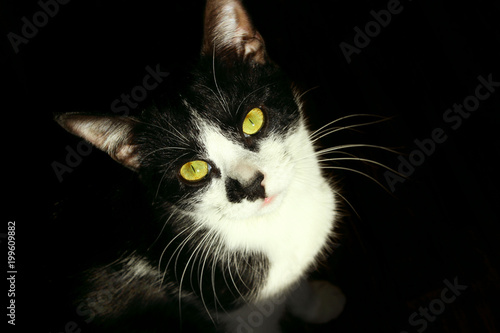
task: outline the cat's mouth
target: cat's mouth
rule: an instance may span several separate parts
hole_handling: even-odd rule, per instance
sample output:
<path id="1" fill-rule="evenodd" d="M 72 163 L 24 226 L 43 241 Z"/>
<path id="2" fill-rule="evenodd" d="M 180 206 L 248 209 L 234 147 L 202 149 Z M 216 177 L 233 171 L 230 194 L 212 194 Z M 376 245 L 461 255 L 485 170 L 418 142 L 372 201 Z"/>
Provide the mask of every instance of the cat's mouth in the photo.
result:
<path id="1" fill-rule="evenodd" d="M 262 207 L 264 207 L 268 206 L 274 202 L 277 196 L 278 195 L 272 195 L 274 196 L 266 197 L 263 202 Z"/>
<path id="2" fill-rule="evenodd" d="M 263 201 L 260 206 L 260 213 L 263 214 L 269 213 L 273 211 L 278 208 L 281 204 L 284 196 L 283 194 L 285 193 L 281 192 L 276 194 L 268 196 L 263 199 Z"/>

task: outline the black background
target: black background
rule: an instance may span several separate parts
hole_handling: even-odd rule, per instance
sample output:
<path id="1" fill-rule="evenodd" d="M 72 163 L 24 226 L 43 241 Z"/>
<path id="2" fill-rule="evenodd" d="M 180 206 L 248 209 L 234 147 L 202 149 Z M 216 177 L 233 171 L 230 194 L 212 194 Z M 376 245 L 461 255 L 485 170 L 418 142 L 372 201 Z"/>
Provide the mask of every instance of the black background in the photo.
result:
<path id="1" fill-rule="evenodd" d="M 442 128 L 448 137 L 414 172 L 390 194 L 362 175 L 342 170 L 333 170 L 345 197 L 355 209 L 360 218 L 345 204 L 348 214 L 340 224 L 340 246 L 315 275 L 330 279 L 342 287 L 348 298 L 346 309 L 338 320 L 328 325 L 295 328 L 315 332 L 416 332 L 421 326 L 411 326 L 407 318 L 414 312 L 441 297 L 445 279 L 466 285 L 467 289 L 427 326 L 425 332 L 500 332 L 499 285 L 499 184 L 498 167 L 500 111 L 500 86 L 455 130 L 442 119 L 445 111 L 474 93 L 480 75 L 500 83 L 500 3 L 493 1 L 462 2 L 421 0 L 401 1 L 402 10 L 348 63 L 339 46 L 342 41 L 354 45 L 355 26 L 363 29 L 373 18 L 369 11 L 386 9 L 388 1 L 259 1 L 245 2 L 255 25 L 265 38 L 270 56 L 306 89 L 318 87 L 307 94 L 311 127 L 315 129 L 340 116 L 366 113 L 391 117 L 388 122 L 360 128 L 361 132 L 342 131 L 320 141 L 322 146 L 355 143 L 375 144 L 397 149 L 405 159 L 417 148 L 413 140 L 430 138 L 433 129 Z M 175 82 L 198 56 L 202 33 L 203 1 L 69 1 L 15 53 L 7 37 L 9 31 L 21 35 L 23 15 L 30 21 L 41 8 L 36 1 L 4 1 L 0 2 L 1 44 L 1 109 L 4 206 L 3 233 L 9 220 L 16 220 L 17 269 L 17 326 L 36 326 L 39 332 L 61 332 L 67 321 L 79 319 L 70 308 L 55 327 L 48 327 L 49 319 L 60 315 L 54 304 L 61 293 L 49 275 L 63 272 L 51 251 L 67 252 L 65 245 L 78 236 L 69 225 L 62 229 L 51 220 L 56 202 L 79 187 L 123 173 L 122 168 L 102 153 L 93 151 L 59 181 L 51 165 L 55 161 L 64 163 L 68 146 L 75 148 L 80 140 L 66 133 L 53 122 L 52 113 L 80 110 L 111 112 L 111 102 L 141 83 L 148 65 L 153 68 L 158 64 L 171 75 L 134 112 L 163 90 L 175 89 Z M 349 152 L 398 168 L 397 154 L 366 148 Z M 382 168 L 356 162 L 342 165 L 362 170 L 387 186 Z M 345 119 L 342 125 L 352 125 L 367 118 Z"/>

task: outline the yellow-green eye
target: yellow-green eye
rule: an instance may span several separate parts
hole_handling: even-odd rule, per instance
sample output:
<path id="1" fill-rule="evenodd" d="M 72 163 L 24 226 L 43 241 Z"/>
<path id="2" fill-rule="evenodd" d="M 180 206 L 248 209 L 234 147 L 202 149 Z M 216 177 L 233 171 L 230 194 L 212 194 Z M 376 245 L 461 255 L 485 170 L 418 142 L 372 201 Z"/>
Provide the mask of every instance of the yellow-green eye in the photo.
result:
<path id="1" fill-rule="evenodd" d="M 186 163 L 181 167 L 180 172 L 181 177 L 188 181 L 192 182 L 196 182 L 201 180 L 208 175 L 210 170 L 210 166 L 204 161 L 197 160 Z"/>
<path id="2" fill-rule="evenodd" d="M 259 108 L 253 108 L 253 109 L 249 111 L 245 118 L 243 122 L 242 129 L 244 134 L 249 135 L 253 135 L 257 133 L 262 127 L 264 123 L 264 115 L 263 111 Z"/>

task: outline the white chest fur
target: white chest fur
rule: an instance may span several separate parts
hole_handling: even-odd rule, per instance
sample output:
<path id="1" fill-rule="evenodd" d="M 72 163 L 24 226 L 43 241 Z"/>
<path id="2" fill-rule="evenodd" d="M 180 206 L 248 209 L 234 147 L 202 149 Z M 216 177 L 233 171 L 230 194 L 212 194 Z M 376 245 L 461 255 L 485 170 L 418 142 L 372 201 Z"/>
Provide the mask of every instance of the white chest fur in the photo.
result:
<path id="1" fill-rule="evenodd" d="M 270 297 L 279 292 L 302 277 L 306 269 L 312 264 L 327 240 L 333 228 L 334 202 L 332 191 L 324 181 L 312 188 L 304 184 L 293 184 L 274 218 L 270 219 L 268 226 L 262 225 L 262 246 L 270 261 L 270 269 L 266 285 L 261 292 L 260 297 L 265 298 Z"/>

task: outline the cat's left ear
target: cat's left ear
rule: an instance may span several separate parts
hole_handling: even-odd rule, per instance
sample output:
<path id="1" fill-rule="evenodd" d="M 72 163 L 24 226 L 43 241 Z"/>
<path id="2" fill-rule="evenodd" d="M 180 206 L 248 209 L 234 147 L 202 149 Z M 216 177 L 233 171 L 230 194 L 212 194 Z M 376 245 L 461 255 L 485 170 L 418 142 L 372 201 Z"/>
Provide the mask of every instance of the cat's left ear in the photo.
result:
<path id="1" fill-rule="evenodd" d="M 265 44 L 263 39 L 259 32 L 254 28 L 246 11 L 239 0 L 207 0 L 204 23 L 204 34 L 202 50 L 202 54 L 210 56 L 214 55 L 220 58 L 232 58 L 236 57 L 247 61 L 263 64 L 269 61 L 265 48 Z"/>
<path id="2" fill-rule="evenodd" d="M 69 132 L 82 138 L 109 154 L 112 158 L 130 169 L 137 171 L 140 165 L 138 155 L 136 152 L 136 146 L 132 143 L 133 135 L 133 130 L 135 123 L 131 118 L 118 116 L 103 116 L 78 113 L 68 113 L 55 115 L 55 120 L 65 129 Z"/>

